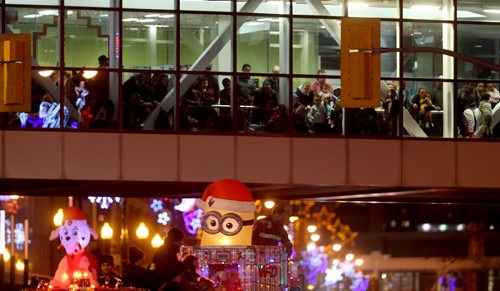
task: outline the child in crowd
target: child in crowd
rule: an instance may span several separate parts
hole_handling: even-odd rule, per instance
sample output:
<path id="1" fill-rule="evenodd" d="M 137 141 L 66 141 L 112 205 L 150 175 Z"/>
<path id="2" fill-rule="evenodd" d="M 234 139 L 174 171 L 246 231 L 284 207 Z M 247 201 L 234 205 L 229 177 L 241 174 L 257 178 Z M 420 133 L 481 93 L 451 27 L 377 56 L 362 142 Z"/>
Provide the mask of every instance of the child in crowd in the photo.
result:
<path id="1" fill-rule="evenodd" d="M 122 280 L 114 270 L 114 260 L 112 256 L 108 254 L 104 254 L 101 258 L 101 263 L 100 261 L 98 280 L 97 280 L 101 287 L 105 287 L 114 288 L 119 286 Z"/>
<path id="2" fill-rule="evenodd" d="M 319 132 L 323 132 L 325 129 L 326 113 L 326 109 L 324 105 L 322 103 L 322 99 L 320 95 L 314 97 L 313 101 L 313 105 L 309 110 L 307 117 L 310 127 L 309 131 L 310 133 Z"/>
<path id="3" fill-rule="evenodd" d="M 491 129 L 492 121 L 492 107 L 490 101 L 490 95 L 487 93 L 483 93 L 481 96 L 481 100 L 479 104 L 479 110 L 481 114 L 479 124 L 483 126 L 482 131 L 483 138 L 484 137 L 490 137 L 492 134 L 492 127 Z"/>
<path id="4" fill-rule="evenodd" d="M 493 83 L 488 83 L 486 86 L 486 93 L 488 93 L 490 97 L 490 102 L 494 107 L 500 100 L 500 94 L 498 90 L 495 87 Z"/>

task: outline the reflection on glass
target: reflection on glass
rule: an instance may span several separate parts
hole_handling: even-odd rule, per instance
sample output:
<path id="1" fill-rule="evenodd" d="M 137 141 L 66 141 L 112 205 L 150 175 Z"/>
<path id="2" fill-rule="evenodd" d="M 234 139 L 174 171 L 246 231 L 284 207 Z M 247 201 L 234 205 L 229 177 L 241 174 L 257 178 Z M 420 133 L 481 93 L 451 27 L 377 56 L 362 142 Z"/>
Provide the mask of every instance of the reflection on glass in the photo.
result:
<path id="1" fill-rule="evenodd" d="M 186 69 L 202 71 L 208 67 L 212 70 L 217 71 L 231 71 L 232 66 L 231 55 L 232 57 L 231 42 L 231 38 L 218 38 L 219 35 L 227 33 L 231 31 L 230 16 L 205 15 L 201 17 L 197 14 L 181 14 L 181 20 L 180 31 L 181 37 L 180 60 L 182 66 Z M 194 63 L 198 59 L 198 63 Z M 199 59 L 201 55 L 203 58 Z M 198 67 L 193 67 L 195 65 Z"/>
<path id="2" fill-rule="evenodd" d="M 498 26 L 488 25 L 478 25 L 460 24 L 457 28 L 457 45 L 459 53 L 490 64 L 499 63 L 498 60 L 500 51 L 499 46 L 499 38 L 496 32 L 497 32 Z M 459 78 L 469 78 L 490 79 L 497 80 L 499 77 L 499 73 L 478 63 L 466 62 L 459 60 L 457 69 Z"/>
<path id="3" fill-rule="evenodd" d="M 342 0 L 328 0 L 326 1 L 293 1 L 293 14 L 300 15 L 320 15 L 339 16 L 343 15 Z"/>
<path id="4" fill-rule="evenodd" d="M 165 1 L 149 0 L 123 0 L 123 8 L 127 8 L 148 9 L 172 9 L 176 8 L 174 6 L 176 1 L 174 0 Z"/>
<path id="5" fill-rule="evenodd" d="M 180 10 L 203 11 L 229 12 L 232 11 L 232 1 L 221 1 L 199 0 L 193 0 L 191 1 L 180 1 Z"/>
<path id="6" fill-rule="evenodd" d="M 41 66 L 54 66 L 58 64 L 58 47 L 59 29 L 57 20 L 58 10 L 50 9 L 15 8 L 6 8 L 6 33 L 27 33 L 32 35 L 33 56 L 36 60 L 37 64 Z"/>
<path id="7" fill-rule="evenodd" d="M 381 47 L 388 48 L 394 48 L 398 47 L 397 39 L 396 35 L 397 31 L 397 23 L 393 22 L 381 22 Z M 382 52 L 381 56 L 381 77 L 393 77 L 397 75 L 397 52 L 383 53 Z"/>
<path id="8" fill-rule="evenodd" d="M 280 22 L 287 26 L 288 22 L 285 18 L 264 18 L 242 17 L 238 20 L 243 23 L 238 31 L 238 54 L 238 68 L 245 64 L 251 64 L 253 72 L 260 73 L 270 73 L 272 67 L 280 62 L 280 56 L 288 51 L 288 42 L 281 38 L 281 34 L 286 32 L 280 33 Z"/>
<path id="9" fill-rule="evenodd" d="M 285 14 L 289 13 L 289 5 L 288 0 L 261 1 L 257 7 L 253 4 L 257 1 L 249 0 L 245 0 L 241 1 L 237 1 L 237 11 L 240 12 L 251 13 L 274 14 L 274 15 L 279 14 Z"/>
<path id="10" fill-rule="evenodd" d="M 408 0 L 403 0 L 403 18 L 410 19 L 419 19 L 442 20 L 449 20 L 453 18 L 453 1 L 433 0 L 429 0 L 424 2 L 420 1 Z"/>
<path id="11" fill-rule="evenodd" d="M 113 7 L 113 2 L 117 2 L 118 1 L 100 0 L 89 0 L 85 1 L 73 0 L 65 0 L 63 5 L 70 6 L 76 6 L 95 7 Z M 117 4 L 118 3 L 114 4 L 117 5 Z"/>
<path id="12" fill-rule="evenodd" d="M 479 21 L 486 22 L 499 21 L 500 8 L 500 4 L 494 1 L 472 0 L 457 0 L 457 19 L 465 21 Z"/>
<path id="13" fill-rule="evenodd" d="M 123 63 L 124 67 L 139 69 L 157 69 L 164 70 L 173 68 L 175 63 L 174 48 L 174 30 L 173 28 L 175 19 L 173 14 L 139 12 L 124 12 L 123 16 Z"/>
<path id="14" fill-rule="evenodd" d="M 327 23 L 323 23 L 315 19 L 294 19 L 293 28 L 294 26 L 293 39 L 293 52 L 294 56 L 293 61 L 293 69 L 295 74 L 316 74 L 319 67 L 320 68 L 327 70 L 333 74 L 340 74 L 340 20 L 331 20 Z M 327 30 L 325 25 L 328 25 L 333 29 Z"/>
<path id="15" fill-rule="evenodd" d="M 107 11 L 87 10 L 68 10 L 65 22 L 65 63 L 67 66 L 84 67 L 97 67 L 99 63 L 98 57 L 102 55 L 108 55 L 109 32 L 109 24 L 110 19 L 109 14 L 112 13 Z"/>
<path id="16" fill-rule="evenodd" d="M 31 110 L 28 112 L 16 112 L 4 113 L 8 116 L 7 121 L 7 127 L 33 128 L 60 128 L 61 126 L 59 94 L 59 74 L 54 70 L 44 70 L 44 72 L 36 70 L 32 70 L 31 95 Z M 65 114 L 63 120 L 63 127 L 69 127 L 71 126 L 69 113 L 67 108 L 65 108 Z"/>
<path id="17" fill-rule="evenodd" d="M 387 18 L 397 18 L 398 14 L 397 5 L 398 0 L 394 0 L 386 1 L 388 0 L 366 1 L 357 1 L 350 0 L 348 3 L 348 13 L 349 17 L 364 17 Z"/>
<path id="18" fill-rule="evenodd" d="M 404 23 L 403 39 L 403 44 L 404 48 L 436 48 L 441 49 L 449 44 L 443 42 L 443 26 L 440 24 L 418 23 Z M 424 52 L 422 53 L 413 53 L 409 52 L 404 54 L 404 73 L 405 77 L 439 77 L 443 75 L 443 54 L 439 53 Z"/>

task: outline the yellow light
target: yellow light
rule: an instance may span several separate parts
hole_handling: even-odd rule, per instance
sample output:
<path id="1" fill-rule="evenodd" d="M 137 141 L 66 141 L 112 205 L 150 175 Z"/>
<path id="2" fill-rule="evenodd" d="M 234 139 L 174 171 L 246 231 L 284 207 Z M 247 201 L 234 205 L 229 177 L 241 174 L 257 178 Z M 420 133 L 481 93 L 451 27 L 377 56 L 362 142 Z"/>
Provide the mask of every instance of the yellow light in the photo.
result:
<path id="1" fill-rule="evenodd" d="M 40 70 L 42 71 L 38 71 L 38 74 L 43 77 L 49 77 L 53 72 L 53 70 Z"/>
<path id="2" fill-rule="evenodd" d="M 381 278 L 384 279 L 388 278 L 387 277 L 387 275 L 388 274 L 385 273 L 381 274 Z"/>
<path id="3" fill-rule="evenodd" d="M 163 239 L 162 238 L 159 233 L 156 233 L 153 238 L 151 242 L 151 244 L 153 248 L 157 248 L 161 247 L 164 243 Z"/>
<path id="4" fill-rule="evenodd" d="M 23 262 L 19 259 L 18 259 L 15 264 L 15 267 L 17 271 L 24 271 L 24 267 L 25 268 L 24 262 Z"/>
<path id="5" fill-rule="evenodd" d="M 315 242 L 316 242 L 320 239 L 320 235 L 318 234 L 312 234 L 311 236 L 311 240 Z"/>
<path id="6" fill-rule="evenodd" d="M 73 274 L 73 278 L 78 280 L 79 279 L 83 278 L 82 277 L 82 273 L 79 271 L 75 271 Z"/>
<path id="7" fill-rule="evenodd" d="M 315 243 L 311 242 L 309 243 L 308 243 L 306 248 L 308 252 L 309 251 L 312 251 L 316 249 L 316 247 Z"/>
<path id="8" fill-rule="evenodd" d="M 136 231 L 137 238 L 141 239 L 145 239 L 148 238 L 149 234 L 149 230 L 148 229 L 145 225 L 144 222 L 141 222 Z"/>
<path id="9" fill-rule="evenodd" d="M 53 218 L 53 222 L 56 227 L 58 227 L 62 225 L 63 223 L 63 210 L 60 208 L 54 216 Z"/>
<path id="10" fill-rule="evenodd" d="M 354 255 L 350 253 L 351 254 L 347 254 L 345 258 L 346 258 L 347 261 L 352 261 L 354 259 Z"/>
<path id="11" fill-rule="evenodd" d="M 297 216 L 290 216 L 289 218 L 289 222 L 292 223 L 299 220 L 299 217 Z"/>
<path id="12" fill-rule="evenodd" d="M 360 258 L 359 258 L 355 260 L 355 265 L 357 266 L 361 266 L 364 262 L 364 260 Z"/>
<path id="13" fill-rule="evenodd" d="M 94 70 L 85 70 L 83 73 L 83 77 L 87 79 L 89 79 L 95 77 L 97 75 L 98 71 Z"/>
<path id="14" fill-rule="evenodd" d="M 105 222 L 101 229 L 101 238 L 107 240 L 111 239 L 113 235 L 113 230 L 109 224 L 108 222 Z"/>
<path id="15" fill-rule="evenodd" d="M 259 220 L 264 218 L 267 216 L 261 216 L 263 215 L 259 216 L 258 215 L 257 220 Z"/>
<path id="16" fill-rule="evenodd" d="M 227 238 L 223 238 L 222 240 L 222 244 L 225 245 L 229 245 L 230 244 L 230 240 Z"/>
<path id="17" fill-rule="evenodd" d="M 264 205 L 267 209 L 271 209 L 275 206 L 275 202 L 273 201 L 266 201 L 265 200 Z"/>
<path id="18" fill-rule="evenodd" d="M 340 261 L 339 259 L 334 259 L 332 262 L 333 265 L 335 266 L 339 265 Z"/>
<path id="19" fill-rule="evenodd" d="M 342 247 L 340 244 L 334 244 L 332 247 L 332 249 L 336 252 L 340 251 Z"/>
<path id="20" fill-rule="evenodd" d="M 309 290 L 313 290 L 314 289 L 314 285 L 308 285 L 307 288 Z"/>
<path id="21" fill-rule="evenodd" d="M 68 282 L 69 278 L 68 274 L 67 273 L 63 273 L 61 279 L 63 283 L 64 283 Z"/>
<path id="22" fill-rule="evenodd" d="M 317 226 L 315 225 L 310 225 L 307 227 L 307 231 L 310 233 L 314 233 L 317 229 Z"/>
<path id="23" fill-rule="evenodd" d="M 8 249 L 6 248 L 5 247 L 5 251 L 3 255 L 4 261 L 4 262 L 8 262 L 9 261 L 11 256 L 10 257 L 10 253 Z"/>

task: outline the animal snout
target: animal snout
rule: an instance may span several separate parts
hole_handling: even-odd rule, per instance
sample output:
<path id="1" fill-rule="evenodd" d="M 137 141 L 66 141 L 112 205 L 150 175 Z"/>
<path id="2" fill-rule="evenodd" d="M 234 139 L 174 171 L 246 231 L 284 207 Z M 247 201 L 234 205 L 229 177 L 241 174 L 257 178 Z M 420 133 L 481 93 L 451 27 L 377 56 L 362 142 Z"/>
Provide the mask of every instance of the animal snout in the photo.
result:
<path id="1" fill-rule="evenodd" d="M 66 241 L 68 241 L 72 238 L 69 236 L 67 236 L 65 237 Z"/>

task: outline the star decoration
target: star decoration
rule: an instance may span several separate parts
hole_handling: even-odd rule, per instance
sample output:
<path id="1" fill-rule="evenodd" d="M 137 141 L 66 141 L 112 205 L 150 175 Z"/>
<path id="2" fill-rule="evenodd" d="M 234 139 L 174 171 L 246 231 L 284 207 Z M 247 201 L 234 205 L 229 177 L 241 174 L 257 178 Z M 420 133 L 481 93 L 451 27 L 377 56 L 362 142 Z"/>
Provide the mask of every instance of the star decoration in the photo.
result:
<path id="1" fill-rule="evenodd" d="M 316 219 L 320 225 L 324 225 L 326 227 L 331 224 L 331 220 L 336 217 L 336 213 L 334 212 L 328 212 L 328 210 L 326 206 L 322 206 L 320 212 L 311 214 L 313 215 L 311 216 Z"/>

